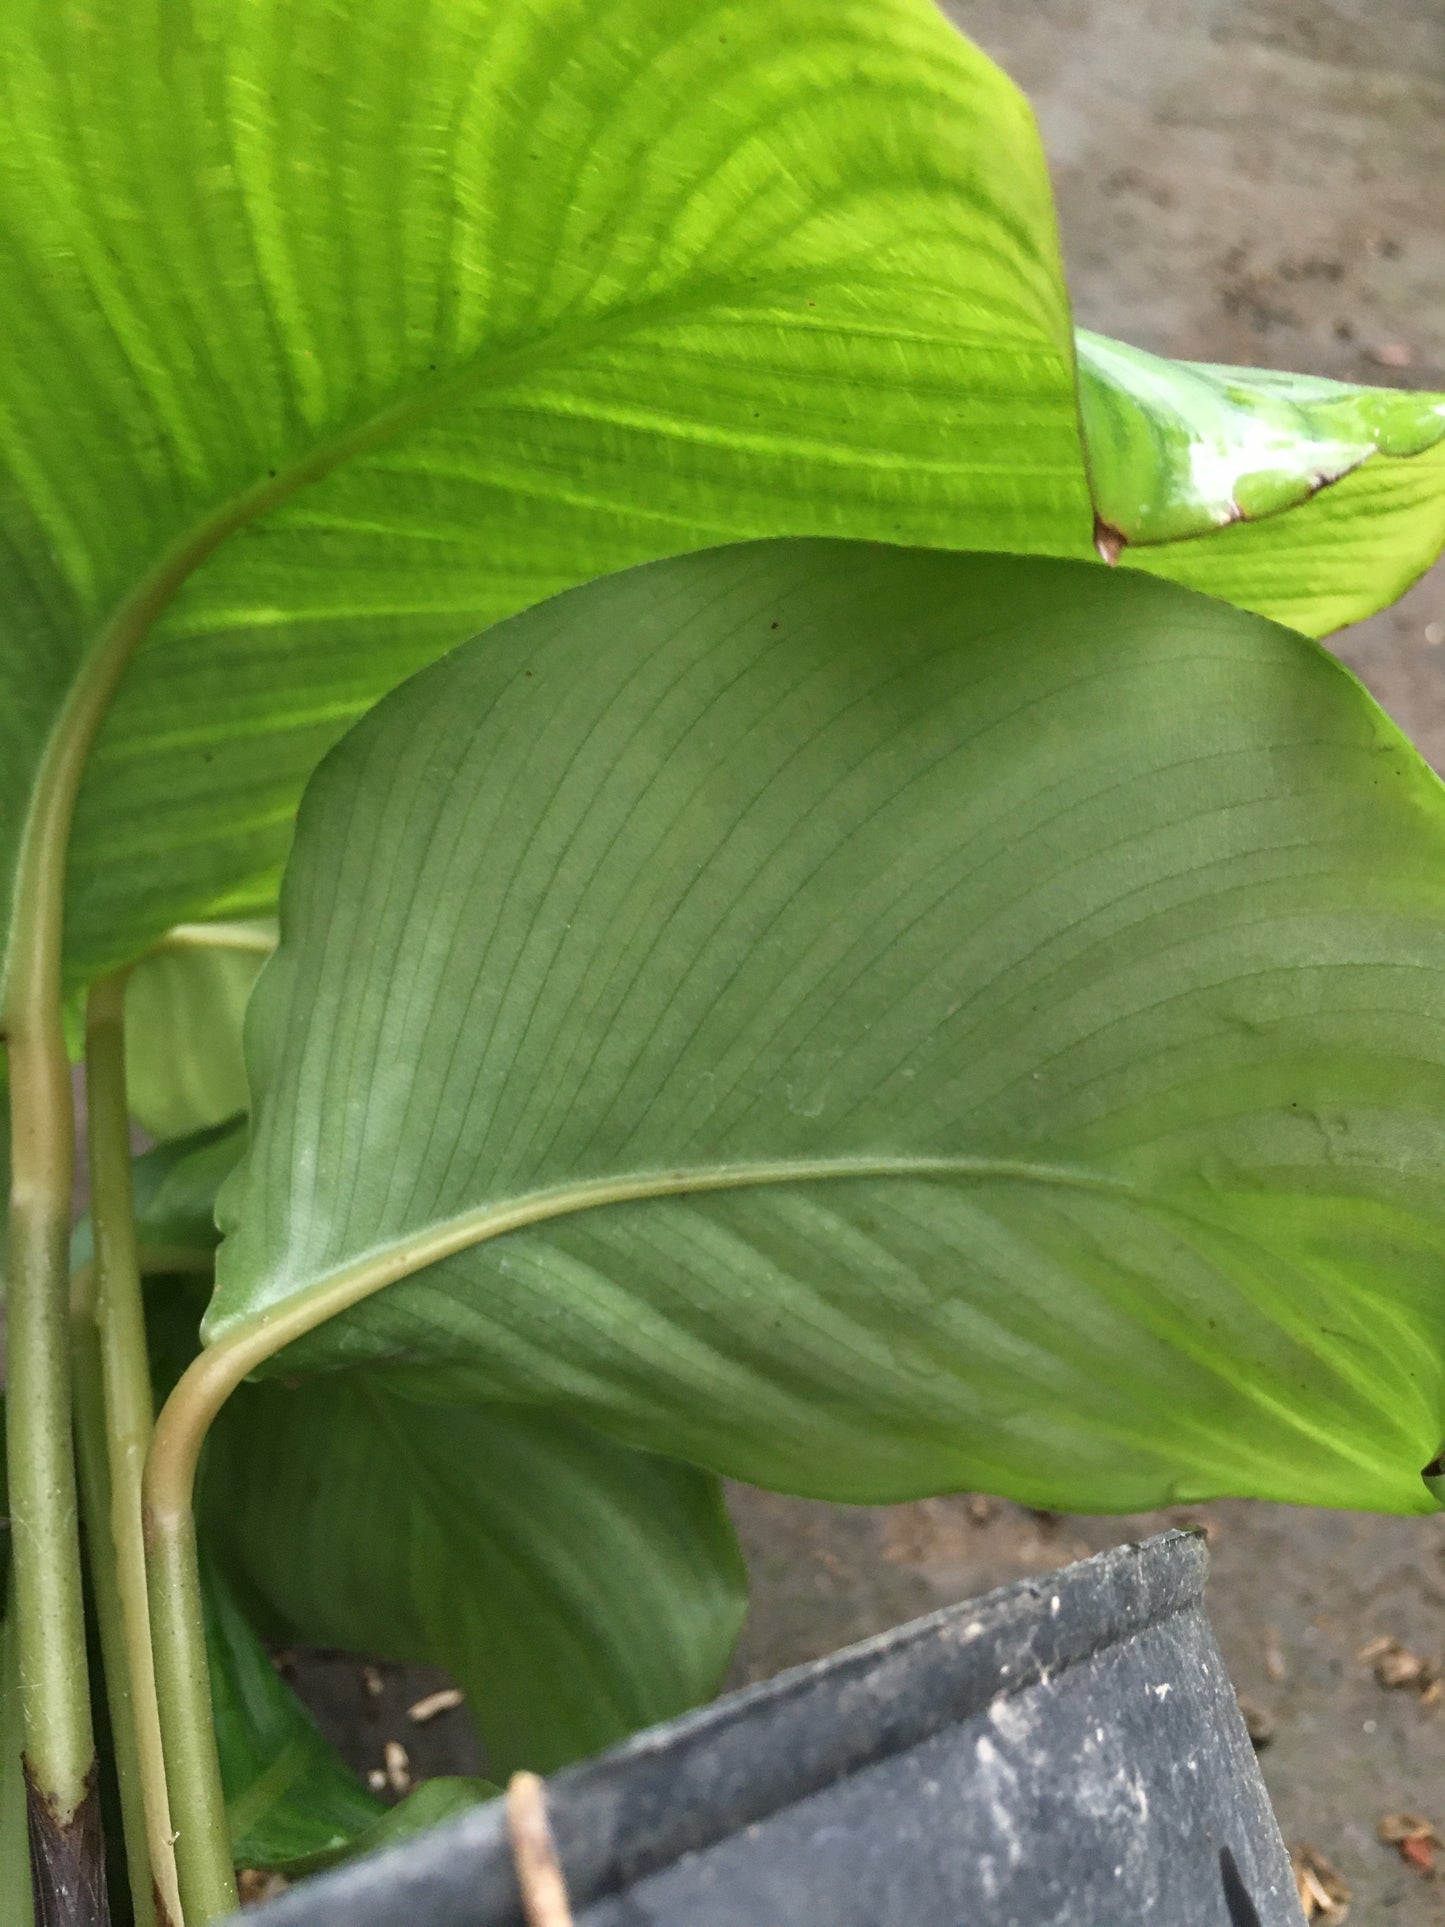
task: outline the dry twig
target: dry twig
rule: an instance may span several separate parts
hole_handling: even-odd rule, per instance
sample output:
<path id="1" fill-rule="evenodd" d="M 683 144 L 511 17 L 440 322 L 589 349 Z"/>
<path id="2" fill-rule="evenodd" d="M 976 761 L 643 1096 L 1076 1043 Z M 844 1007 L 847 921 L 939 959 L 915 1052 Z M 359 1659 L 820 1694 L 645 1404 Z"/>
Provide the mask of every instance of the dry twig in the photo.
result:
<path id="1" fill-rule="evenodd" d="M 513 1775 L 507 1790 L 507 1819 L 521 1899 L 528 1927 L 573 1927 L 573 1917 L 547 1811 L 545 1784 L 536 1774 L 521 1772 Z"/>

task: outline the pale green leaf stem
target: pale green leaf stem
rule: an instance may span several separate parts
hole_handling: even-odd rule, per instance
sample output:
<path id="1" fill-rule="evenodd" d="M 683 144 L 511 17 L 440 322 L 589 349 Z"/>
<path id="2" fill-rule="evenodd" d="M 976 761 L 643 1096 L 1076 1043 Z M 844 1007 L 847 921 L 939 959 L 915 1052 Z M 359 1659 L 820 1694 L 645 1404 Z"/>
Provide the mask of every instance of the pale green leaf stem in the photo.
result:
<path id="1" fill-rule="evenodd" d="M 77 1358 L 76 1386 L 77 1428 L 86 1491 L 92 1566 L 105 1574 L 99 1602 L 107 1684 L 121 1781 L 129 1872 L 138 1915 L 180 1925 L 181 1915 L 150 1632 L 142 1515 L 142 1478 L 154 1417 L 131 1172 L 124 1022 L 126 972 L 104 978 L 91 990 L 86 1015 L 86 1078 L 94 1256 L 73 1299 Z"/>

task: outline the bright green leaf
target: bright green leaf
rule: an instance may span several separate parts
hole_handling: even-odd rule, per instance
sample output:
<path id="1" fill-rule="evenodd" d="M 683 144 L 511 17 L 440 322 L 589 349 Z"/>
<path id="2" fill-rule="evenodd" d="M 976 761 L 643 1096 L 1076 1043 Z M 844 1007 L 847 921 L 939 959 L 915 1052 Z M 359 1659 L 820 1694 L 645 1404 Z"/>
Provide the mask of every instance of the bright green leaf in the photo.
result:
<path id="1" fill-rule="evenodd" d="M 1445 544 L 1445 396 L 1356 387 L 1311 377 L 1168 361 L 1082 331 L 1079 336 L 1081 410 L 1101 547 L 1128 562 L 1319 636 L 1364 617 L 1400 594 L 1436 560 Z"/>
<path id="2" fill-rule="evenodd" d="M 246 1110 L 248 1101 L 240 1036 L 244 1011 L 255 976 L 274 943 L 273 927 L 261 923 L 192 928 L 184 945 L 168 944 L 138 962 L 126 988 L 127 1082 L 131 1113 L 151 1136 L 166 1141 L 217 1125 Z"/>
<path id="3" fill-rule="evenodd" d="M 68 868 L 67 963 L 74 983 L 139 954 L 173 922 L 269 910 L 301 788 L 323 751 L 388 688 L 484 623 L 602 571 L 742 536 L 812 534 L 1083 556 L 1093 520 L 1079 437 L 1072 345 L 1045 166 L 1029 111 L 1010 83 L 925 0 L 348 0 L 196 0 L 181 12 L 159 0 L 12 0 L 0 13 L 7 135 L 0 161 L 0 564 L 0 897 L 7 893 L 41 758 L 69 703 L 129 659 L 82 786 Z M 1351 493 L 1369 522 L 1328 557 L 1335 589 L 1322 603 L 1285 518 L 1257 525 L 1242 594 L 1309 625 L 1378 607 L 1441 528 L 1442 477 L 1434 471 Z M 1210 539 L 1178 567 L 1226 594 L 1237 557 Z M 1145 460 L 1147 486 L 1170 490 L 1174 471 Z"/>
<path id="4" fill-rule="evenodd" d="M 1078 336 L 1081 400 L 1092 495 L 1104 528 L 1125 543 L 1164 544 L 1244 520 L 1259 521 L 1297 505 L 1375 457 L 1416 457 L 1445 439 L 1445 397 L 1385 389 L 1360 388 L 1318 378 L 1166 360 L 1083 331 Z"/>
<path id="5" fill-rule="evenodd" d="M 1202 539 L 1160 548 L 1128 548 L 1120 559 L 1124 566 L 1163 576 L 1319 637 L 1366 617 L 1399 596 L 1437 560 L 1445 543 L 1445 442 L 1404 461 L 1372 458 L 1298 507 L 1262 523 L 1238 522 Z"/>
<path id="6" fill-rule="evenodd" d="M 1161 583 L 1086 566 L 788 543 L 707 554 L 591 585 L 480 637 L 391 696 L 327 759 L 303 805 L 276 955 L 257 984 L 248 1024 L 253 1146 L 227 1190 L 211 1341 L 312 1289 L 317 1306 L 435 1256 L 281 1355 L 286 1375 L 368 1360 L 421 1369 L 434 1389 L 559 1404 L 628 1439 L 769 1485 L 858 1500 L 980 1486 L 1056 1507 L 1127 1509 L 1223 1491 L 1406 1512 L 1430 1506 L 1419 1472 L 1445 1432 L 1438 1251 L 1445 1231 L 1445 806 L 1438 781 L 1348 673 L 1300 636 Z"/>
<path id="7" fill-rule="evenodd" d="M 305 1870 L 338 1857 L 381 1818 L 386 1809 L 349 1770 L 275 1668 L 221 1575 L 210 1565 L 204 1571 L 207 1644 L 216 1734 L 236 1865 L 292 1871 Z"/>
<path id="8" fill-rule="evenodd" d="M 181 11 L 159 0 L 12 0 L 0 13 L 7 130 L 0 160 L 0 606 L 0 887 L 8 880 L 38 761 L 70 692 L 137 644 L 82 787 L 68 872 L 67 960 L 75 977 L 136 954 L 173 922 L 269 908 L 302 784 L 327 746 L 386 689 L 491 618 L 625 563 L 756 533 L 860 534 L 957 546 L 1087 545 L 1090 512 L 1078 451 L 1070 331 L 1045 166 L 1030 113 L 1011 83 L 924 0 L 351 0 L 196 0 Z"/>
<path id="9" fill-rule="evenodd" d="M 571 1420 L 513 1408 L 430 1406 L 397 1397 L 367 1374 L 343 1374 L 292 1391 L 274 1385 L 245 1388 L 234 1397 L 211 1437 L 201 1507 L 205 1530 L 294 1638 L 442 1666 L 462 1685 L 493 1770 L 550 1769 L 693 1706 L 716 1691 L 742 1620 L 746 1579 L 717 1481 L 703 1472 L 627 1449 Z"/>

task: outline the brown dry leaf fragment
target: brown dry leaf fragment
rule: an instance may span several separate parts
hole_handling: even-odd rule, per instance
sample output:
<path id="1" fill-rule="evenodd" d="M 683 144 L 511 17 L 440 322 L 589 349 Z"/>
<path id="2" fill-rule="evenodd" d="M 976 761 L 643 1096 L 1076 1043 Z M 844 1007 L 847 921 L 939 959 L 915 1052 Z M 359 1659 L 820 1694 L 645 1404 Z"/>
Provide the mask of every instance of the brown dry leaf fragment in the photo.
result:
<path id="1" fill-rule="evenodd" d="M 521 1772 L 513 1775 L 506 1793 L 507 1820 L 519 1890 L 528 1927 L 574 1927 L 566 1885 L 547 1812 L 545 1783 L 533 1773 Z"/>
<path id="2" fill-rule="evenodd" d="M 389 1740 L 384 1743 L 383 1754 L 386 1784 L 394 1794 L 401 1796 L 407 1793 L 411 1787 L 410 1764 L 406 1748 L 399 1741 Z"/>
<path id="3" fill-rule="evenodd" d="M 1381 1687 L 1393 1690 L 1414 1689 L 1432 1705 L 1439 1696 L 1436 1690 L 1441 1680 L 1441 1669 L 1437 1662 L 1418 1655 L 1393 1636 L 1380 1636 L 1369 1641 L 1359 1651 L 1357 1657 L 1363 1663 L 1372 1664 L 1376 1679 Z"/>
<path id="4" fill-rule="evenodd" d="M 998 1510 L 998 1502 L 993 1498 L 984 1494 L 972 1494 L 967 1498 L 966 1507 L 970 1519 L 977 1524 L 987 1524 L 996 1517 Z"/>
<path id="5" fill-rule="evenodd" d="M 1386 1846 L 1399 1846 L 1402 1840 L 1426 1840 L 1430 1846 L 1445 1846 L 1445 1842 L 1433 1825 L 1419 1813 L 1381 1813 L 1376 1831 Z"/>
<path id="6" fill-rule="evenodd" d="M 1288 1669 L 1280 1643 L 1277 1630 L 1273 1626 L 1266 1628 L 1263 1655 L 1265 1671 L 1271 1681 L 1277 1683 L 1282 1682 L 1288 1676 Z"/>
<path id="7" fill-rule="evenodd" d="M 288 1882 L 281 1874 L 264 1870 L 246 1868 L 237 1870 L 237 1886 L 240 1903 L 244 1907 L 255 1906 L 276 1897 L 287 1889 Z"/>
<path id="8" fill-rule="evenodd" d="M 1290 1857 L 1300 1903 L 1307 1921 L 1325 1923 L 1325 1927 L 1340 1927 L 1347 1917 L 1352 1896 L 1350 1887 L 1338 1870 L 1315 1848 L 1307 1843 L 1300 1843 L 1291 1849 Z"/>
<path id="9" fill-rule="evenodd" d="M 407 1717 L 413 1724 L 424 1724 L 444 1713 L 461 1706 L 465 1700 L 461 1690 L 453 1687 L 440 1689 L 413 1703 L 407 1710 Z"/>

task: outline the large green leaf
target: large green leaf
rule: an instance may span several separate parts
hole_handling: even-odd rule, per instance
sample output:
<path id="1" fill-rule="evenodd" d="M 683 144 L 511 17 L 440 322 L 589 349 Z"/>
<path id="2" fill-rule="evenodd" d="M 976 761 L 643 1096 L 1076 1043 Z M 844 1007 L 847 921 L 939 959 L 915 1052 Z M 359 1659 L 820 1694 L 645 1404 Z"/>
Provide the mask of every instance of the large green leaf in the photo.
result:
<path id="1" fill-rule="evenodd" d="M 1045 168 L 1029 112 L 1009 82 L 921 0 L 191 0 L 11 0 L 0 12 L 6 136 L 0 163 L 0 897 L 6 897 L 42 754 L 71 706 L 130 660 L 81 789 L 68 874 L 67 947 L 74 979 L 136 955 L 173 922 L 269 908 L 302 784 L 327 746 L 387 688 L 485 622 L 569 584 L 644 559 L 756 534 L 850 535 L 951 547 L 1086 554 L 1093 522 L 1079 439 L 1071 337 Z M 1372 493 L 1369 539 L 1340 547 L 1330 619 L 1375 605 L 1399 586 L 1395 518 Z M 1313 621 L 1302 559 L 1278 520 L 1255 529 L 1250 599 Z M 1440 475 L 1423 483 L 1438 531 Z M 1172 480 L 1145 462 L 1149 489 Z"/>
<path id="2" fill-rule="evenodd" d="M 716 1691 L 740 1626 L 746 1597 L 742 1565 L 717 1482 L 708 1474 L 628 1449 L 570 1420 L 513 1408 L 430 1406 L 398 1398 L 369 1374 L 343 1374 L 295 1390 L 247 1386 L 232 1400 L 211 1439 L 201 1501 L 203 1530 L 295 1638 L 442 1666 L 463 1685 L 493 1770 L 549 1769 L 693 1706 Z"/>
<path id="3" fill-rule="evenodd" d="M 214 1126 L 246 1110 L 248 1101 L 240 1039 L 245 1006 L 258 969 L 274 944 L 274 928 L 264 923 L 192 927 L 139 961 L 126 986 L 127 1088 L 131 1113 L 151 1136 L 166 1141 Z"/>
<path id="4" fill-rule="evenodd" d="M 740 535 L 804 531 L 1017 547 L 1036 524 L 1087 540 L 1087 496 L 1077 452 L 1070 335 L 1045 168 L 1028 109 L 1008 81 L 924 0 L 429 0 L 197 0 L 180 12 L 166 0 L 13 0 L 0 17 L 7 134 L 0 160 L 0 607 L 1 824 L 12 847 L 44 739 L 85 667 L 141 635 L 79 800 L 66 929 L 75 972 L 135 952 L 172 922 L 269 904 L 300 786 L 326 745 L 385 689 L 488 619 L 604 569 Z"/>
<path id="5" fill-rule="evenodd" d="M 278 1672 L 226 1582 L 211 1563 L 203 1567 L 208 1652 L 217 1740 L 236 1865 L 305 1873 L 403 1839 L 497 1793 L 487 1781 L 449 1777 L 422 1784 L 397 1807 L 389 1809 L 353 1775 Z"/>
<path id="6" fill-rule="evenodd" d="M 1122 1509 L 1219 1491 L 1407 1511 L 1431 1504 L 1419 1475 L 1445 1430 L 1440 1273 L 1445 1107 L 1445 804 L 1437 780 L 1344 669 L 1295 634 L 1161 583 L 1080 565 L 787 543 L 713 552 L 591 585 L 477 639 L 388 698 L 326 762 L 307 793 L 282 906 L 282 945 L 260 977 L 248 1018 L 253 1144 L 219 1206 L 226 1238 L 206 1336 L 221 1341 L 270 1308 L 332 1305 L 368 1284 L 433 1260 L 283 1352 L 287 1375 L 366 1360 L 422 1369 L 434 1390 L 562 1403 L 604 1429 L 762 1483 L 855 1500 L 980 1485 L 1047 1505 Z"/>

